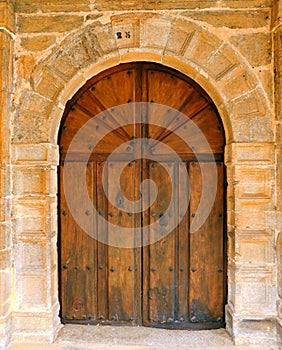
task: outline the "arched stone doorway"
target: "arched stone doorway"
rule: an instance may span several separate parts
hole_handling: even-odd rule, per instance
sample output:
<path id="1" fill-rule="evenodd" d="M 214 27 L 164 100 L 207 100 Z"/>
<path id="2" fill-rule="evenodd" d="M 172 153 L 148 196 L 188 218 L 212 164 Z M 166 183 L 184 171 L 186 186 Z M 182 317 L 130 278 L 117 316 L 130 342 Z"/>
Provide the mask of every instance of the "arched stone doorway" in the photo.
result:
<path id="1" fill-rule="evenodd" d="M 61 161 L 60 166 L 60 265 L 61 315 L 63 322 L 95 323 L 99 322 L 116 324 L 120 323 L 168 327 L 195 328 L 199 329 L 220 327 L 225 323 L 224 311 L 226 300 L 226 241 L 225 218 L 225 172 L 223 164 L 223 154 L 225 142 L 223 126 L 215 105 L 202 88 L 192 80 L 176 71 L 158 64 L 132 62 L 104 71 L 88 81 L 67 104 L 61 125 L 60 138 Z M 124 204 L 127 200 L 140 203 L 138 210 L 132 210 Z M 156 183 L 159 193 L 153 196 L 154 188 L 146 180 Z M 132 229 L 131 236 L 119 231 L 122 229 Z M 111 233 L 110 225 L 117 225 Z M 114 184 L 120 180 L 120 188 Z M 178 221 L 171 227 L 170 222 Z"/>
<path id="2" fill-rule="evenodd" d="M 57 277 L 57 174 L 58 156 L 57 141 L 59 125 L 67 102 L 86 81 L 106 69 L 124 62 L 148 61 L 160 63 L 178 70 L 193 79 L 205 89 L 216 105 L 222 119 L 226 136 L 225 159 L 227 172 L 228 280 L 228 304 L 226 310 L 226 328 L 237 344 L 275 341 L 276 334 L 277 301 L 276 253 L 272 242 L 275 236 L 273 219 L 276 215 L 275 202 L 275 154 L 274 131 L 275 120 L 271 97 L 270 86 L 266 87 L 263 76 L 250 66 L 243 55 L 239 53 L 227 36 L 218 35 L 199 22 L 191 21 L 184 16 L 179 22 L 173 10 L 168 13 L 150 13 L 148 17 L 131 12 L 88 23 L 77 30 L 68 32 L 64 38 L 48 51 L 44 50 L 28 68 L 30 73 L 16 89 L 16 96 L 20 98 L 15 115 L 15 122 L 12 134 L 11 157 L 13 185 L 12 213 L 13 217 L 13 231 L 16 244 L 13 295 L 12 301 L 13 321 L 9 323 L 10 334 L 13 341 L 28 341 L 32 339 L 52 341 L 60 328 Z M 116 32 L 120 30 L 119 24 L 125 17 L 132 30 L 134 41 L 116 39 Z M 43 259 L 29 260 L 32 255 Z M 161 28 L 155 39 L 155 28 Z M 146 33 L 141 35 L 141 28 L 147 28 Z M 7 275 L 6 285 L 11 284 Z M 170 27 L 170 31 L 161 29 Z"/>

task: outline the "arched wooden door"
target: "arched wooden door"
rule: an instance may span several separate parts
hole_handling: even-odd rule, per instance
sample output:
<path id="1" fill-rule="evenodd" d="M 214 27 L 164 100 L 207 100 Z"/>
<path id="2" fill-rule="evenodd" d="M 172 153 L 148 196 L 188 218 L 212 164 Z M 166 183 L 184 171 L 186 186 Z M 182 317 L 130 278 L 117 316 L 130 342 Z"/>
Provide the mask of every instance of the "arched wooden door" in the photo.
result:
<path id="1" fill-rule="evenodd" d="M 176 71 L 157 64 L 145 63 L 131 63 L 121 65 L 101 73 L 88 81 L 67 104 L 62 121 L 60 136 L 60 264 L 60 286 L 61 316 L 63 322 L 127 324 L 205 329 L 224 325 L 224 309 L 226 293 L 225 192 L 225 174 L 223 162 L 224 134 L 222 124 L 215 107 L 208 95 L 192 80 Z M 107 244 L 110 224 L 123 228 L 134 228 L 134 238 L 124 238 L 124 244 Z M 89 122 L 93 122 L 81 145 L 70 146 L 81 128 Z M 202 219 L 199 209 L 211 206 L 205 221 L 192 232 L 190 223 Z M 141 209 L 133 212 L 125 208 L 125 200 L 139 201 Z M 150 152 L 157 154 L 157 159 L 142 153 L 144 144 L 140 140 L 150 140 Z M 99 135 L 102 129 L 109 132 L 100 135 L 97 145 L 91 144 L 91 135 Z M 132 113 L 122 113 L 118 106 L 135 106 Z M 169 234 L 164 230 L 175 217 L 177 222 Z M 84 198 L 82 176 L 92 205 Z M 77 209 L 70 210 L 68 200 L 77 203 Z M 210 175 L 215 168 L 217 178 L 215 185 Z M 109 160 L 109 156 L 119 147 L 118 156 Z M 170 149 L 177 153 L 180 159 L 171 156 Z M 157 105 L 165 106 L 155 110 L 150 108 Z M 204 181 L 209 183 L 203 194 Z M 188 201 L 188 210 L 183 203 L 183 199 Z M 157 149 L 158 141 L 165 147 Z M 159 190 L 156 195 L 152 181 Z M 72 189 L 66 198 L 66 188 Z M 207 143 L 198 140 L 203 136 Z M 132 159 L 133 152 L 140 154 Z M 66 164 L 70 164 L 66 175 Z M 186 182 L 184 172 L 189 175 Z M 115 185 L 120 182 L 120 189 Z M 99 221 L 99 216 L 106 220 Z"/>

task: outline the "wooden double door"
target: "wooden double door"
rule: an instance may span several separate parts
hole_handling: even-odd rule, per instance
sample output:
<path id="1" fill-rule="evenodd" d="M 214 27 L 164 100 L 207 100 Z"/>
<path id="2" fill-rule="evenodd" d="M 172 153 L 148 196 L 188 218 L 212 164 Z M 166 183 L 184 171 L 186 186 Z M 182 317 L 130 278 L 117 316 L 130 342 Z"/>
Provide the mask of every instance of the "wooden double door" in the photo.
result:
<path id="1" fill-rule="evenodd" d="M 63 322 L 144 325 L 162 327 L 202 329 L 220 327 L 224 324 L 224 310 L 226 295 L 225 196 L 225 172 L 223 162 L 224 135 L 222 125 L 215 107 L 207 94 L 194 82 L 175 71 L 156 64 L 142 63 L 132 63 L 118 66 L 89 80 L 67 104 L 61 127 L 60 142 L 61 155 L 60 172 L 60 285 L 61 315 Z M 79 130 L 90 121 L 91 126 L 83 141 L 72 147 Z M 140 102 L 131 114 L 117 107 Z M 93 147 L 90 141 L 104 128 L 108 130 Z M 167 147 L 151 147 L 152 143 L 157 141 Z M 194 231 L 190 229 L 197 220 L 202 221 Z M 150 111 L 150 104 L 165 106 Z M 165 151 L 169 148 L 179 156 L 175 157 Z M 209 212 L 202 218 L 205 207 L 209 207 Z M 127 203 L 138 203 L 134 210 Z M 207 143 L 198 141 L 203 136 Z M 78 203 L 74 209 L 70 203 Z M 192 122 L 198 127 L 190 128 Z M 118 147 L 118 152 L 112 157 Z"/>

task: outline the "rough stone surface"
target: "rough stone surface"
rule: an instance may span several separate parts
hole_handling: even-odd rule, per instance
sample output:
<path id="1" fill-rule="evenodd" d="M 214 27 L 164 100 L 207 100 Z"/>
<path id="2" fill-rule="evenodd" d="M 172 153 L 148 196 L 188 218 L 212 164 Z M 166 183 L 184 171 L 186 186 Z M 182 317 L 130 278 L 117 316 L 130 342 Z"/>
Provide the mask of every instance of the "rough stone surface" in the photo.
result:
<path id="1" fill-rule="evenodd" d="M 61 1 L 53 0 L 49 0 L 48 2 L 43 0 L 22 0 L 16 2 L 15 11 L 20 13 L 21 12 L 26 13 L 41 12 L 39 11 L 46 12 L 69 12 L 90 11 L 90 0 L 80 0 L 79 2 L 75 2 L 71 0 L 59 0 Z"/>
<path id="2" fill-rule="evenodd" d="M 5 2 L 1 2 L 0 5 L 0 27 L 5 28 L 11 31 L 14 31 L 15 27 L 15 22 L 13 14 L 13 11 L 10 5 L 11 4 L 9 4 Z"/>
<path id="3" fill-rule="evenodd" d="M 22 47 L 28 51 L 39 51 L 44 50 L 48 48 L 56 42 L 56 36 L 52 36 L 46 35 L 45 36 L 41 35 L 43 36 L 29 37 L 23 37 L 21 41 L 21 43 Z"/>
<path id="4" fill-rule="evenodd" d="M 122 4 L 117 0 L 97 0 L 95 3 L 95 7 L 101 11 L 110 10 L 131 10 L 142 9 L 159 10 L 168 9 L 166 10 L 175 9 L 201 9 L 215 7 L 219 7 L 223 6 L 236 8 L 245 7 L 267 7 L 272 5 L 273 1 L 271 0 L 240 0 L 230 0 L 220 1 L 212 0 L 204 1 L 186 0 L 182 1 L 178 0 L 162 0 L 158 1 L 154 0 L 145 0 L 142 2 L 135 0 L 134 1 L 130 0 L 123 1 Z"/>
<path id="5" fill-rule="evenodd" d="M 187 16 L 188 18 L 192 18 L 199 21 L 203 21 L 208 23 L 215 27 L 225 27 L 234 29 L 249 28 L 256 28 L 268 26 L 270 23 L 271 16 L 268 10 L 262 11 L 253 11 L 249 12 L 243 11 L 238 11 L 234 12 L 229 10 L 223 10 L 219 11 L 206 11 L 202 12 L 188 11 L 184 13 L 184 16 Z"/>
<path id="6" fill-rule="evenodd" d="M 54 15 L 49 17 L 47 16 L 37 16 L 28 17 L 22 16 L 18 17 L 17 25 L 20 33 L 39 33 L 60 32 L 64 32 L 72 29 L 79 26 L 83 23 L 84 19 L 82 16 L 64 15 Z"/>
<path id="7" fill-rule="evenodd" d="M 272 58 L 271 45 L 271 37 L 269 34 L 259 33 L 251 34 L 233 37 L 231 39 L 232 44 L 237 47 L 240 51 L 249 61 L 252 66 L 262 66 L 270 64 Z"/>

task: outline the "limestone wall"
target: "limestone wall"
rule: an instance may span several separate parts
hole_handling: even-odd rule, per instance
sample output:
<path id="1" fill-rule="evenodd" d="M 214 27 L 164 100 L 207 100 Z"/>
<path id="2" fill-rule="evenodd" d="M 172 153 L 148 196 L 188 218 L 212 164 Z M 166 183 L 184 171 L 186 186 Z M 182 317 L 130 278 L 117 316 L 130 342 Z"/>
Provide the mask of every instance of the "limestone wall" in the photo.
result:
<path id="1" fill-rule="evenodd" d="M 13 86 L 13 48 L 15 26 L 14 23 L 13 13 L 9 5 L 4 2 L 0 2 L 0 61 L 1 65 L 0 86 L 0 180 L 0 348 L 9 340 L 11 329 L 11 310 L 13 306 L 11 297 L 12 293 L 12 261 L 13 255 L 11 225 L 11 183 L 10 140 L 11 132 L 10 127 L 12 119 L 11 113 Z"/>
<path id="2" fill-rule="evenodd" d="M 282 284 L 282 237 L 281 233 L 282 195 L 282 179 L 281 156 L 282 140 L 281 135 L 281 128 L 282 106 L 281 102 L 282 82 L 282 33 L 281 29 L 282 11 L 282 2 L 279 0 L 274 8 L 276 14 L 272 29 L 274 41 L 274 72 L 275 70 L 274 79 L 274 86 L 275 90 L 274 97 L 274 103 L 276 126 L 276 185 L 277 183 L 276 192 L 277 197 L 276 201 L 277 205 L 276 207 L 277 211 L 275 228 L 277 263 L 277 294 L 278 298 L 277 303 L 277 312 L 278 316 L 277 321 L 277 335 L 278 339 L 282 344 L 282 292 L 281 288 Z"/>
<path id="3" fill-rule="evenodd" d="M 206 90 L 215 102 L 223 120 L 227 139 L 225 154 L 228 186 L 227 200 L 228 252 L 228 304 L 226 309 L 227 329 L 234 337 L 236 343 L 274 343 L 281 328 L 281 294 L 277 279 L 281 280 L 281 256 L 281 244 L 276 240 L 281 229 L 281 157 L 280 152 L 281 126 L 280 81 L 281 47 L 279 2 L 269 0 L 228 0 L 216 1 L 170 0 L 150 1 L 60 0 L 19 0 L 14 2 L 0 1 L 2 75 L 0 79 L 2 104 L 1 115 L 1 252 L 0 337 L 2 344 L 10 338 L 15 341 L 53 339 L 60 326 L 57 277 L 57 182 L 56 167 L 58 163 L 57 134 L 61 117 L 66 103 L 85 81 L 106 68 L 128 61 L 153 61 L 172 67 L 190 76 Z M 277 304 L 279 317 L 277 323 Z M 122 33 L 120 40 L 117 32 Z M 10 230 L 12 221 L 12 237 Z M 6 337 L 1 336 L 6 331 Z"/>

